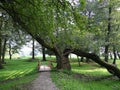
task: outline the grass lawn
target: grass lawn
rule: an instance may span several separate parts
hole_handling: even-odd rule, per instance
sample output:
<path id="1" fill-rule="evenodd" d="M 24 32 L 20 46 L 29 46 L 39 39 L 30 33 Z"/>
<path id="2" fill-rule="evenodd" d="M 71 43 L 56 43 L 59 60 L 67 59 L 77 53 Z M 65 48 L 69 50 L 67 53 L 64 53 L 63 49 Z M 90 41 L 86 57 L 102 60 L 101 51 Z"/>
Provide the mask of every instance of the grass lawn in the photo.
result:
<path id="1" fill-rule="evenodd" d="M 72 67 L 72 71 L 71 72 L 67 71 L 59 72 L 61 71 L 51 72 L 51 76 L 53 80 L 60 89 L 61 90 L 120 90 L 120 82 L 117 78 L 113 77 L 111 77 L 111 74 L 107 72 L 107 70 L 94 63 L 88 63 L 90 64 L 82 63 L 81 64 L 80 68 L 77 61 L 76 63 L 75 61 L 71 63 Z M 0 72 L 0 90 L 27 90 L 27 87 L 25 86 L 29 86 L 29 82 L 30 82 L 36 78 L 38 76 L 36 68 L 37 64 L 37 62 L 36 61 L 30 62 L 26 61 L 29 59 L 27 58 L 23 58 L 25 59 L 20 59 L 6 60 L 6 63 L 8 63 L 4 65 L 4 69 L 1 69 Z M 120 60 L 117 60 L 118 67 L 120 68 Z M 52 58 L 48 57 L 47 60 L 55 60 L 55 58 Z M 49 62 L 42 62 L 42 64 L 46 64 Z M 107 78 L 108 77 L 110 78 Z"/>
<path id="2" fill-rule="evenodd" d="M 6 60 L 6 63 L 8 63 L 4 65 L 4 69 L 1 69 L 0 72 L 0 90 L 25 90 L 19 86 L 22 85 L 23 87 L 25 83 L 27 83 L 31 81 L 36 77 L 37 77 L 37 72 L 36 68 L 37 62 L 33 61 L 34 62 L 27 62 L 27 59 L 14 59 L 16 60 L 12 59 L 14 60 Z"/>
<path id="3" fill-rule="evenodd" d="M 26 84 L 27 85 L 29 86 L 29 82 L 30 82 L 35 79 L 38 75 L 37 68 L 37 60 L 32 62 L 30 62 L 28 61 L 30 57 L 21 57 L 20 59 L 14 58 L 16 59 L 8 60 L 10 59 L 5 60 L 7 64 L 4 65 L 4 69 L 0 69 L 0 90 L 27 90 Z M 47 60 L 55 60 L 55 57 L 47 57 Z M 48 64 L 48 62 L 43 62 L 40 64 Z M 40 57 L 35 57 L 38 58 L 41 60 L 43 59 Z"/>
<path id="4" fill-rule="evenodd" d="M 71 63 L 72 67 L 72 71 L 71 72 L 67 71 L 59 72 L 52 72 L 52 75 L 51 76 L 53 80 L 57 85 L 60 89 L 61 90 L 120 90 L 120 82 L 117 77 L 110 76 L 112 75 L 106 71 L 108 70 L 104 69 L 106 68 L 101 67 L 98 65 L 94 63 L 88 63 L 90 64 L 83 63 L 82 62 L 80 67 L 79 67 L 77 62 L 73 62 Z M 120 60 L 117 60 L 118 67 L 120 68 Z"/>

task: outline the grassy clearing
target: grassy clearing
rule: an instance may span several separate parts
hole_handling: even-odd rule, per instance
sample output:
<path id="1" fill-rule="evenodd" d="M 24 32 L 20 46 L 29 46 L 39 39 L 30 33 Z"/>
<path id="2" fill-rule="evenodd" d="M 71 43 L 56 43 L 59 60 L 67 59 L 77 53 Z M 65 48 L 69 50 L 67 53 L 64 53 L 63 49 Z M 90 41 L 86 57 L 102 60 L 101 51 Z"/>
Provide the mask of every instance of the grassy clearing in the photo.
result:
<path id="1" fill-rule="evenodd" d="M 27 60 L 25 59 L 16 59 L 12 60 L 6 60 L 6 63 L 8 64 L 4 65 L 4 69 L 0 70 L 0 90 L 22 90 L 24 89 L 20 89 L 21 87 L 19 89 L 19 85 L 24 85 L 24 84 L 29 82 L 33 80 L 37 75 L 36 71 L 37 73 L 36 67 L 37 63 L 35 61 L 33 62 L 27 62 Z"/>
<path id="2" fill-rule="evenodd" d="M 65 71 L 61 72 L 52 72 L 52 75 L 51 76 L 53 80 L 57 85 L 60 89 L 61 90 L 120 90 L 120 81 L 115 77 L 111 77 L 111 74 L 107 72 L 107 70 L 105 68 L 101 67 L 98 65 L 94 63 L 88 63 L 90 64 L 83 63 L 82 62 L 80 67 L 79 67 L 77 62 L 73 62 L 71 63 L 72 67 L 72 72 Z M 118 60 L 117 62 L 119 69 L 120 67 L 120 60 Z M 77 76 L 76 78 L 76 74 L 77 72 Z M 86 76 L 82 75 L 85 74 Z"/>

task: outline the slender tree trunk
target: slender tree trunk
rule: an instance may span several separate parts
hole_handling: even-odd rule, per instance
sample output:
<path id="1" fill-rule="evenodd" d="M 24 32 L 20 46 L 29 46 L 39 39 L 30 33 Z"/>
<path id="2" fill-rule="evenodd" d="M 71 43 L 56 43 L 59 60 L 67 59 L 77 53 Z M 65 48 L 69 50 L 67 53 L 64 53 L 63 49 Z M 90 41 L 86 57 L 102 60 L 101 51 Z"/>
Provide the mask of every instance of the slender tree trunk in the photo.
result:
<path id="1" fill-rule="evenodd" d="M 2 63 L 6 64 L 5 63 L 4 59 L 6 50 L 6 45 L 7 39 L 5 37 L 3 47 L 2 59 Z"/>
<path id="2" fill-rule="evenodd" d="M 116 60 L 117 56 L 116 55 L 116 50 L 114 45 L 113 47 L 113 51 L 114 57 L 113 64 L 116 64 Z"/>
<path id="3" fill-rule="evenodd" d="M 108 55 L 109 45 L 109 41 L 111 29 L 111 15 L 112 9 L 110 5 L 109 8 L 109 12 L 108 16 L 109 14 L 108 19 L 108 28 L 106 37 L 105 42 L 106 42 L 105 49 L 105 61 L 108 62 Z"/>
<path id="4" fill-rule="evenodd" d="M 120 60 L 120 55 L 118 51 L 117 50 L 117 55 Z"/>
<path id="5" fill-rule="evenodd" d="M 80 65 L 80 61 L 79 56 L 77 56 L 78 62 L 79 67 Z"/>
<path id="6" fill-rule="evenodd" d="M 42 51 L 43 59 L 41 60 L 46 61 L 46 59 L 45 48 L 46 47 L 42 46 Z"/>
<path id="7" fill-rule="evenodd" d="M 9 41 L 9 57 L 10 61 L 12 58 L 12 54 L 11 51 L 12 53 L 11 43 Z"/>
<path id="8" fill-rule="evenodd" d="M 112 53 L 110 51 L 110 59 L 113 59 Z"/>
<path id="9" fill-rule="evenodd" d="M 104 59 L 107 63 L 108 61 L 108 51 L 109 45 L 106 45 L 105 48 L 105 59 Z"/>
<path id="10" fill-rule="evenodd" d="M 89 63 L 90 59 L 89 61 L 89 58 L 86 58 L 86 63 Z"/>
<path id="11" fill-rule="evenodd" d="M 81 62 L 83 62 L 84 58 L 85 57 L 81 57 Z"/>
<path id="12" fill-rule="evenodd" d="M 1 53 L 2 49 L 2 45 L 1 34 L 0 35 L 0 69 L 2 69 L 3 68 L 2 63 L 2 57 L 1 59 L 2 51 Z M 1 33 L 1 32 L 0 31 L 0 33 Z"/>
<path id="13" fill-rule="evenodd" d="M 35 58 L 35 49 L 34 51 L 35 47 L 35 42 L 33 41 L 35 41 L 33 37 L 32 49 L 32 60 L 36 59 Z"/>

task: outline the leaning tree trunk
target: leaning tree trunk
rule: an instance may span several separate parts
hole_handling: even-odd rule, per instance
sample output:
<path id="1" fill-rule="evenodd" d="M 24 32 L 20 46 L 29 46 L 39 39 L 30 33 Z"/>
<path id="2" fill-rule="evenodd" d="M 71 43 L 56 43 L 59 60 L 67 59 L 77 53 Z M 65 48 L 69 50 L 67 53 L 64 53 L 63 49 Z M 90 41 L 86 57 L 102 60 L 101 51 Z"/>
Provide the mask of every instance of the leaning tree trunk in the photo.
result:
<path id="1" fill-rule="evenodd" d="M 107 63 L 107 62 L 101 60 L 98 55 L 97 55 L 93 53 L 87 53 L 77 49 L 72 50 L 70 49 L 66 49 L 67 52 L 70 52 L 82 57 L 86 57 L 91 59 L 95 62 L 104 67 L 112 74 L 118 77 L 119 79 L 120 77 L 120 71 L 115 65 Z"/>
<path id="2" fill-rule="evenodd" d="M 119 79 L 120 77 L 120 70 L 114 65 L 113 65 L 101 60 L 99 57 L 100 56 L 95 55 L 97 54 L 91 53 L 86 53 L 82 51 L 78 50 L 74 50 L 73 53 L 77 55 L 86 57 L 91 59 L 100 65 L 105 67 L 110 73 L 118 77 Z"/>

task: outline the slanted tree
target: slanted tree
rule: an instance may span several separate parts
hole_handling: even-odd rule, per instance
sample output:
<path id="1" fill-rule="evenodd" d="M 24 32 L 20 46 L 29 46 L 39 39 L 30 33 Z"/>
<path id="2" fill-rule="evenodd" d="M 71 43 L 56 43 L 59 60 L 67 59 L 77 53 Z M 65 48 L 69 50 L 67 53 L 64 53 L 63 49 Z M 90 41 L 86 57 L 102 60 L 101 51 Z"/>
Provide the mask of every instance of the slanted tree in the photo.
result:
<path id="1" fill-rule="evenodd" d="M 79 2 L 75 4 L 76 1 L 73 0 L 73 3 L 68 2 L 70 1 L 60 0 L 56 1 L 50 0 L 42 1 L 38 0 L 34 1 L 35 0 L 31 1 L 13 1 L 9 3 L 10 2 L 1 2 L 1 3 L 0 7 L 7 11 L 12 18 L 13 18 L 14 22 L 18 23 L 23 29 L 24 30 L 34 37 L 40 44 L 48 49 L 52 50 L 55 54 L 57 58 L 57 68 L 60 69 L 66 69 L 70 70 L 71 69 L 70 62 L 68 57 L 70 53 L 73 53 L 79 56 L 81 56 L 86 57 L 91 59 L 97 63 L 103 66 L 111 73 L 115 75 L 120 78 L 120 70 L 116 67 L 101 60 L 98 55 L 94 54 L 91 52 L 89 51 L 93 51 L 95 50 L 90 50 L 87 52 L 83 51 L 88 47 L 86 46 L 87 44 L 93 46 L 92 44 L 96 45 L 95 42 L 96 41 L 92 38 L 95 36 L 95 32 L 90 32 L 86 30 L 86 16 L 84 16 L 81 12 L 84 8 L 81 6 L 86 2 L 82 0 L 78 1 Z M 90 35 L 91 37 L 89 38 L 91 43 L 86 42 L 81 44 L 77 40 L 82 41 L 83 37 L 86 38 L 88 37 L 85 35 Z M 83 46 L 85 47 L 80 47 Z M 24 5 L 24 9 L 23 7 Z"/>

